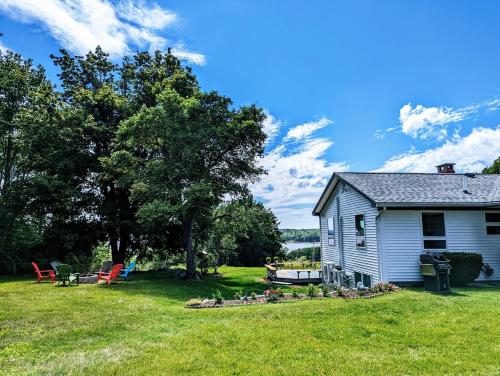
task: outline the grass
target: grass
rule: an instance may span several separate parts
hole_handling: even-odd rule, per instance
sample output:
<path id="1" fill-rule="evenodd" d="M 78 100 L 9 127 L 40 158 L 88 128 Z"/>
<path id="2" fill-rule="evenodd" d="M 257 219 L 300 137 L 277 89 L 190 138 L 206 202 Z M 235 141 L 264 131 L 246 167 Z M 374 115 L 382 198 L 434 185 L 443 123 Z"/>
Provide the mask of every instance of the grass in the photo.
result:
<path id="1" fill-rule="evenodd" d="M 32 278 L 0 278 L 0 375 L 42 374 L 51 375 L 83 374 L 100 375 L 190 375 L 194 374 L 241 375 L 263 374 L 312 375 L 348 374 L 413 375 L 431 374 L 500 375 L 500 288 L 484 286 L 456 289 L 453 295 L 433 295 L 417 289 L 406 289 L 400 292 L 370 299 L 347 300 L 330 298 L 289 303 L 197 310 L 189 310 L 182 307 L 189 298 L 208 296 L 217 288 L 229 299 L 237 290 L 262 291 L 264 287 L 259 278 L 265 274 L 264 268 L 221 268 L 223 276 L 200 282 L 179 281 L 167 273 L 131 273 L 131 281 L 108 286 L 82 285 L 75 287 L 55 287 L 49 284 L 34 284 Z"/>

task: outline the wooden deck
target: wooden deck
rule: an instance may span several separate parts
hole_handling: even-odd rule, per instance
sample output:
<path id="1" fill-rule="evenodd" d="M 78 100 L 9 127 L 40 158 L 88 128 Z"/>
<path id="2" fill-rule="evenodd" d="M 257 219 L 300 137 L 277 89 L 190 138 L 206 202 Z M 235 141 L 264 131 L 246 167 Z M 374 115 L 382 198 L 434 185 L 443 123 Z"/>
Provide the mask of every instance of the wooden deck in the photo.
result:
<path id="1" fill-rule="evenodd" d="M 266 265 L 268 277 L 268 279 L 274 282 L 282 283 L 299 284 L 310 284 L 308 283 L 317 284 L 322 283 L 322 274 L 320 270 L 294 269 L 278 269 L 271 265 Z"/>

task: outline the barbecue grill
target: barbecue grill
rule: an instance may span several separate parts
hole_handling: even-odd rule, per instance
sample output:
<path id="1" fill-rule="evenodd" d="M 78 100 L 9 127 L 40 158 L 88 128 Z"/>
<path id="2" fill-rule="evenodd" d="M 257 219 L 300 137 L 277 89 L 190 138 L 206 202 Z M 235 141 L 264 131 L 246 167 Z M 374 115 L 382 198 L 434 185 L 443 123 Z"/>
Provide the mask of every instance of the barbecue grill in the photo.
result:
<path id="1" fill-rule="evenodd" d="M 420 272 L 424 279 L 424 288 L 426 291 L 439 292 L 450 292 L 449 277 L 451 268 L 449 260 L 440 254 L 436 254 L 432 255 L 428 253 L 420 254 Z"/>

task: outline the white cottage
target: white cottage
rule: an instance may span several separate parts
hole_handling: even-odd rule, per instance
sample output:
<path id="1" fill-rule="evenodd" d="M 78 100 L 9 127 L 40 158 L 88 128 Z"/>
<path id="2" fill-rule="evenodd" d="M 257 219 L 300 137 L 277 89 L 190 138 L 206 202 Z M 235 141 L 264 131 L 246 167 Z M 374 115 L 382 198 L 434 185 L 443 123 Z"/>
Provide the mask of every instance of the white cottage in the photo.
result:
<path id="1" fill-rule="evenodd" d="M 482 272 L 478 280 L 500 280 L 500 175 L 466 174 L 454 174 L 453 164 L 437 165 L 439 173 L 356 173 L 344 172 L 334 173 L 312 213 L 320 218 L 321 240 L 321 253 L 324 279 L 331 279 L 336 266 L 342 268 L 355 284 L 360 281 L 369 286 L 379 281 L 401 283 L 412 283 L 422 281 L 419 269 L 419 254 L 426 251 L 436 252 L 447 251 L 451 252 L 468 251 L 482 254 L 483 262 L 489 264 L 494 270 L 494 274 L 488 277 Z"/>

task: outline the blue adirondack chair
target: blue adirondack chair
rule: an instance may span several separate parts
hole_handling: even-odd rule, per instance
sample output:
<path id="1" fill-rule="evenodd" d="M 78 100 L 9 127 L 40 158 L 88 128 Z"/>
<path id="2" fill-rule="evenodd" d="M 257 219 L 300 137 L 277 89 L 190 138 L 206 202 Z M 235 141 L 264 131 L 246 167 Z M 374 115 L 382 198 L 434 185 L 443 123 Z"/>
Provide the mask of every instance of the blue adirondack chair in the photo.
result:
<path id="1" fill-rule="evenodd" d="M 136 265 L 136 260 L 134 259 L 130 264 L 119 273 L 118 277 L 119 277 L 125 280 L 128 280 L 128 275 Z"/>

